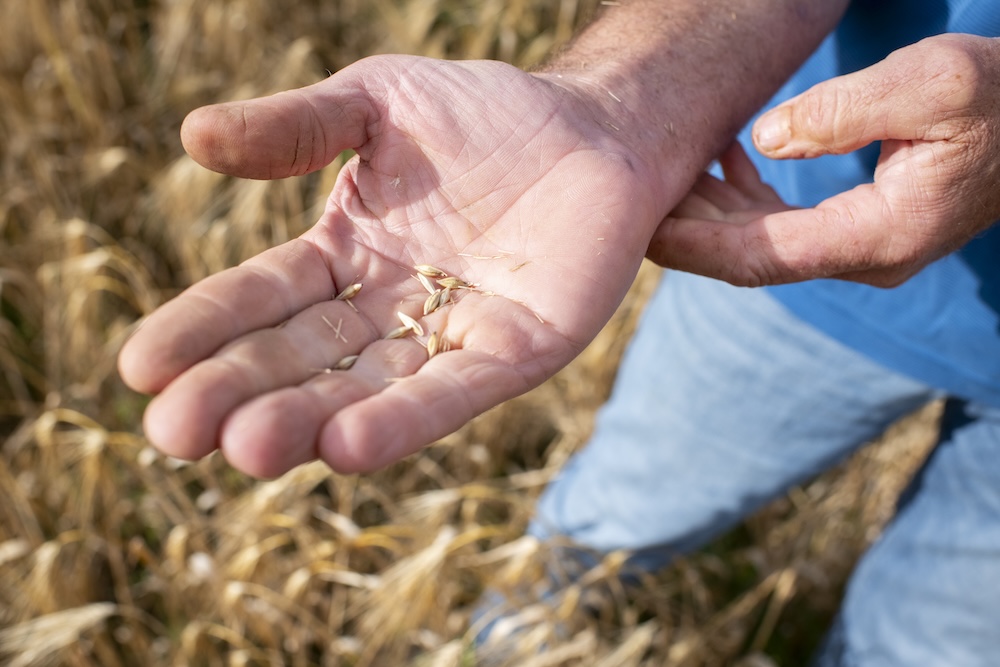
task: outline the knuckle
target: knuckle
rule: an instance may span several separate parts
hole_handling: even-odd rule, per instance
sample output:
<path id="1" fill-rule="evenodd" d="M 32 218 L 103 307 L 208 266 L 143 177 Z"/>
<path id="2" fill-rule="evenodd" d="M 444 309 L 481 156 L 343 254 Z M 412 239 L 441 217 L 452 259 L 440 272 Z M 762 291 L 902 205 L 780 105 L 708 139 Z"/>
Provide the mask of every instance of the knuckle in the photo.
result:
<path id="1" fill-rule="evenodd" d="M 841 81 L 831 81 L 816 86 L 803 94 L 792 116 L 793 134 L 805 137 L 830 152 L 836 153 L 842 151 L 842 145 L 851 143 L 858 132 L 857 122 L 863 122 L 871 105 L 868 89 L 853 84 L 849 85 Z"/>
<path id="2" fill-rule="evenodd" d="M 948 120 L 955 114 L 962 114 L 980 105 L 991 78 L 987 61 L 982 56 L 978 40 L 983 39 L 962 35 L 938 35 L 924 40 L 913 46 L 914 54 L 920 59 L 915 70 L 921 78 L 919 82 L 929 104 L 933 104 L 944 117 L 940 120 Z"/>
<path id="3" fill-rule="evenodd" d="M 726 281 L 736 286 L 753 288 L 779 284 L 789 281 L 788 275 L 788 269 L 778 257 L 774 245 L 767 239 L 754 235 L 746 238 L 743 245 L 742 252 L 736 254 L 733 264 L 729 268 Z"/>
<path id="4" fill-rule="evenodd" d="M 831 85 L 821 85 L 806 92 L 796 107 L 797 113 L 793 118 L 793 125 L 797 125 L 799 130 L 804 134 L 826 144 L 832 143 L 832 119 L 836 118 L 844 108 L 850 108 L 850 93 L 841 86 Z"/>

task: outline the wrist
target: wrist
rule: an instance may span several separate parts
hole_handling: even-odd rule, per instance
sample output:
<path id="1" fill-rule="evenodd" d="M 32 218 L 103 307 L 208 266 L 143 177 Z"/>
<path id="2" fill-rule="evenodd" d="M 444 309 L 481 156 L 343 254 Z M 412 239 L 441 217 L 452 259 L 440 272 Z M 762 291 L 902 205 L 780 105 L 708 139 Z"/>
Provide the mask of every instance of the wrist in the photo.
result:
<path id="1" fill-rule="evenodd" d="M 644 79 L 631 71 L 626 63 L 608 63 L 593 67 L 561 66 L 557 68 L 550 67 L 534 75 L 566 93 L 580 109 L 579 114 L 589 126 L 590 133 L 602 135 L 609 144 L 615 144 L 626 157 L 635 172 L 637 183 L 648 190 L 660 213 L 665 215 L 686 192 L 717 152 L 710 138 L 691 127 L 691 118 L 683 118 L 668 107 L 655 105 L 656 96 L 647 91 Z"/>
<path id="2" fill-rule="evenodd" d="M 773 0 L 763 4 L 756 0 L 718 0 L 712 3 L 685 1 L 632 0 L 607 10 L 566 49 L 535 74 L 570 92 L 587 110 L 593 126 L 624 147 L 648 173 L 659 213 L 666 216 L 711 161 L 726 148 L 743 125 L 805 59 L 836 23 L 848 2 L 844 0 L 818 4 L 811 0 Z"/>

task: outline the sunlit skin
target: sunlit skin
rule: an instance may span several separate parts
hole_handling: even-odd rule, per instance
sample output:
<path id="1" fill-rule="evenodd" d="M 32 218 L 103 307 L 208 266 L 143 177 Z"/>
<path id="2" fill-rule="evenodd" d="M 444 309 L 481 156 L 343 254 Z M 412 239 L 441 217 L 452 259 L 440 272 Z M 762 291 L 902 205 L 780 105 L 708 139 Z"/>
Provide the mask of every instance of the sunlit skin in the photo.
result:
<path id="1" fill-rule="evenodd" d="M 320 84 L 250 106 L 210 107 L 188 118 L 182 133 L 186 149 L 198 160 L 220 171 L 264 178 L 305 173 L 331 161 L 342 149 L 355 148 L 359 154 L 341 172 L 321 220 L 301 237 L 202 282 L 151 315 L 121 354 L 122 375 L 138 390 L 159 394 L 146 410 L 147 436 L 170 454 L 187 458 L 203 457 L 218 446 L 232 463 L 258 476 L 271 476 L 319 456 L 341 471 L 367 470 L 382 466 L 451 431 L 498 402 L 536 386 L 574 358 L 608 320 L 633 279 L 657 219 L 647 167 L 582 110 L 564 88 L 498 63 L 450 63 L 406 58 L 368 60 Z M 420 317 L 427 292 L 415 278 L 415 264 L 432 264 L 477 286 L 476 290 L 456 290 L 453 302 L 429 316 Z M 437 331 L 453 348 L 428 360 L 422 337 L 379 340 L 399 325 L 398 310 L 420 319 L 427 334 Z M 320 372 L 353 353 L 361 356 L 350 371 Z M 355 281 L 364 287 L 349 303 L 330 298 Z M 495 92 L 534 103 L 525 106 L 495 105 Z M 229 131 L 265 140 L 231 142 Z"/>
<path id="2" fill-rule="evenodd" d="M 323 217 L 302 237 L 207 279 L 153 313 L 123 348 L 119 365 L 123 379 L 136 390 L 156 394 L 143 417 L 147 437 L 165 453 L 193 460 L 218 448 L 235 468 L 269 478 L 318 457 L 344 473 L 380 468 L 453 431 L 477 414 L 544 381 L 578 354 L 611 316 L 635 275 L 655 228 L 742 123 L 834 24 L 840 7 L 816 9 L 807 0 L 774 0 L 774 13 L 750 12 L 748 0 L 724 0 L 715 6 L 635 0 L 626 13 L 609 11 L 544 73 L 532 74 L 495 62 L 449 62 L 397 56 L 364 59 L 313 86 L 264 99 L 203 108 L 189 115 L 181 131 L 185 148 L 195 160 L 216 171 L 254 179 L 302 175 L 326 165 L 347 148 L 359 154 L 340 174 Z M 415 264 L 431 264 L 479 286 L 421 321 L 428 335 L 436 330 L 453 348 L 431 359 L 416 338 L 381 339 L 400 323 L 397 310 L 416 317 L 427 293 L 412 276 Z M 737 103 L 718 104 L 722 91 L 693 85 L 712 73 L 725 72 L 732 46 L 745 44 L 748 54 L 777 21 L 787 22 L 790 41 L 757 56 L 765 75 L 758 81 L 720 74 Z M 664 68 L 658 63 L 664 48 L 701 48 L 699 62 Z M 747 12 L 745 20 L 720 24 L 708 18 L 728 8 Z M 354 281 L 365 285 L 349 304 L 330 297 Z M 350 371 L 322 372 L 346 355 L 361 355 Z"/>
<path id="3" fill-rule="evenodd" d="M 844 4 L 775 0 L 769 14 L 744 0 L 722 2 L 745 17 L 734 23 L 706 22 L 701 2 L 672 5 L 637 0 L 599 21 L 548 71 L 533 75 L 496 62 L 449 62 L 398 56 L 368 58 L 311 87 L 258 100 L 207 107 L 190 114 L 181 132 L 185 147 L 195 160 L 216 171 L 249 178 L 279 178 L 314 172 L 348 148 L 358 153 L 340 173 L 322 218 L 301 237 L 201 282 L 153 313 L 123 348 L 119 363 L 123 380 L 139 391 L 156 394 L 145 414 L 145 434 L 166 454 L 194 460 L 219 448 L 232 465 L 252 475 L 270 478 L 318 457 L 340 472 L 373 471 L 414 452 L 491 407 L 536 386 L 569 362 L 598 332 L 626 293 L 644 254 L 662 264 L 752 286 L 830 276 L 889 285 L 966 241 L 1000 215 L 997 183 L 997 40 L 948 37 L 807 95 L 786 106 L 791 139 L 767 142 L 767 115 L 758 126 L 758 144 L 772 158 L 797 158 L 846 150 L 887 138 L 875 184 L 848 192 L 813 209 L 789 209 L 766 187 L 737 148 L 723 154 L 727 181 L 697 176 L 745 121 L 834 25 Z M 431 264 L 478 286 L 427 317 L 420 314 L 427 292 L 415 278 L 415 264 Z M 899 81 L 922 82 L 942 54 L 955 61 L 967 85 L 939 76 L 941 95 L 928 97 Z M 761 79 L 721 75 L 710 90 L 702 84 L 711 71 L 727 72 L 733 46 L 755 55 Z M 399 310 L 420 320 L 426 335 L 383 340 L 400 323 Z M 702 49 L 705 58 L 672 68 L 656 56 L 682 48 Z M 426 341 L 435 332 L 453 348 L 428 360 Z M 796 42 L 764 40 L 779 22 Z M 357 281 L 364 286 L 349 302 L 332 297 Z M 326 371 L 348 355 L 360 355 L 351 370 Z M 899 113 L 919 93 L 924 113 Z M 896 105 L 877 102 L 891 93 Z"/>
<path id="4" fill-rule="evenodd" d="M 1000 218 L 1000 39 L 944 34 L 902 49 L 870 68 L 820 84 L 762 117 L 753 131 L 756 145 L 767 157 L 783 159 L 846 153 L 882 140 L 874 181 L 828 199 L 815 208 L 795 210 L 783 205 L 759 179 L 748 160 L 733 153 L 723 158 L 728 184 L 706 175 L 654 235 L 648 255 L 660 264 L 746 285 L 763 285 L 830 277 L 888 287 L 900 284 L 932 261 L 959 248 Z"/>

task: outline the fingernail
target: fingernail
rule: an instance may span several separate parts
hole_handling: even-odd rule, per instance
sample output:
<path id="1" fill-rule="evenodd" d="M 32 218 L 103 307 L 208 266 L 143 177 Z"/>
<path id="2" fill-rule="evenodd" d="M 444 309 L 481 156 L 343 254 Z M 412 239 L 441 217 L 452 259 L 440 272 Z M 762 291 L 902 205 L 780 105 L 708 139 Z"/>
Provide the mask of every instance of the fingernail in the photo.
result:
<path id="1" fill-rule="evenodd" d="M 786 146 L 791 139 L 791 109 L 786 106 L 771 110 L 760 117 L 753 128 L 753 136 L 756 147 L 763 152 L 775 152 Z"/>

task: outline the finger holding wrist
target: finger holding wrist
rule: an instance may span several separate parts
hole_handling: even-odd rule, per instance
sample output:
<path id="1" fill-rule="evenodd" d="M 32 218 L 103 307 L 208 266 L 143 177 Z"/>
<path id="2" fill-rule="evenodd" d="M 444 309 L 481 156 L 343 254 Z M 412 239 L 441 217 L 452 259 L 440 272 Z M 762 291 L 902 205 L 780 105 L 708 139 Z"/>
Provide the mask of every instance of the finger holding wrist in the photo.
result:
<path id="1" fill-rule="evenodd" d="M 739 286 L 754 287 L 836 277 L 885 286 L 888 275 L 896 285 L 898 276 L 909 276 L 915 271 L 923 251 L 912 243 L 902 242 L 891 233 L 898 222 L 873 186 L 865 185 L 825 201 L 815 208 L 778 210 L 760 215 L 741 224 L 701 217 L 684 217 L 683 210 L 660 226 L 650 246 L 648 257 L 659 264 L 675 269 L 716 278 Z"/>

